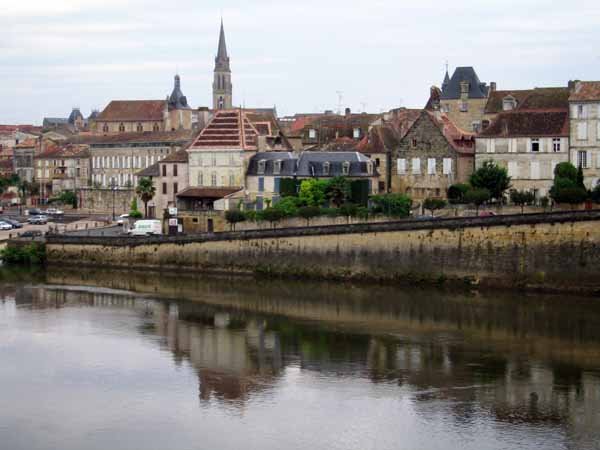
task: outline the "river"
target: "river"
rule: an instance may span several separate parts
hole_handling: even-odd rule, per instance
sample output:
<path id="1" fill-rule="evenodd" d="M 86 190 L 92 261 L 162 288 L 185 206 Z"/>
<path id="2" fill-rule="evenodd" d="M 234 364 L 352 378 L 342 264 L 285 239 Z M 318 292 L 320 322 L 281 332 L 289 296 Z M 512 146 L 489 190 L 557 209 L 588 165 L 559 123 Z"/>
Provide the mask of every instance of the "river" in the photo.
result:
<path id="1" fill-rule="evenodd" d="M 0 272 L 0 448 L 4 450 L 301 449 L 385 449 L 600 449 L 600 303 L 599 299 L 512 293 L 479 293 L 396 287 L 219 277 L 193 277 L 117 271 L 57 270 L 42 273 Z"/>

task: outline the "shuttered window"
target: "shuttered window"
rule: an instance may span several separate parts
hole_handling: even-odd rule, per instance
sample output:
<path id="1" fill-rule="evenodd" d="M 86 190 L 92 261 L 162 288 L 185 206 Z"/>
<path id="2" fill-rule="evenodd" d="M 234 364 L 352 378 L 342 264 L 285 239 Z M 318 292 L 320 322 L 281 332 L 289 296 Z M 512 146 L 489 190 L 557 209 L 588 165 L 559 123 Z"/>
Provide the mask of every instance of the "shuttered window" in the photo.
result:
<path id="1" fill-rule="evenodd" d="M 430 158 L 428 159 L 428 163 L 427 170 L 429 175 L 435 175 L 436 173 L 436 162 L 435 158 Z"/>
<path id="2" fill-rule="evenodd" d="M 418 158 L 413 158 L 412 161 L 412 173 L 416 175 L 420 174 L 421 172 L 420 163 L 420 159 Z"/>
<path id="3" fill-rule="evenodd" d="M 587 123 L 581 123 L 577 124 L 577 139 L 580 140 L 587 140 Z"/>
<path id="4" fill-rule="evenodd" d="M 443 161 L 443 174 L 446 175 L 451 175 L 452 173 L 452 159 L 450 158 L 444 158 Z"/>
<path id="5" fill-rule="evenodd" d="M 397 173 L 401 175 L 402 175 L 406 173 L 406 159 L 398 159 L 397 162 Z"/>

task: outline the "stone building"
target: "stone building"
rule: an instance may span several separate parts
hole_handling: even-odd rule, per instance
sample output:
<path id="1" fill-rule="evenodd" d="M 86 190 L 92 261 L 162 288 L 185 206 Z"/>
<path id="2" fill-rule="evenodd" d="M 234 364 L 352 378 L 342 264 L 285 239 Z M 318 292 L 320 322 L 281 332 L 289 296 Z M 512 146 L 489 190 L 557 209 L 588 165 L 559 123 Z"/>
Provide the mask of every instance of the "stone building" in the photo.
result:
<path id="1" fill-rule="evenodd" d="M 600 180 L 600 81 L 590 82 L 578 81 L 573 84 L 573 92 L 569 98 L 570 116 L 570 158 L 572 163 L 583 168 L 585 186 L 590 189 L 594 188 Z"/>
<path id="2" fill-rule="evenodd" d="M 63 191 L 67 190 L 76 191 L 81 188 L 89 187 L 90 181 L 90 160 L 89 147 L 85 145 L 68 144 L 63 146 L 54 146 L 39 154 L 35 159 L 35 182 L 39 185 L 40 191 L 40 199 L 48 199 L 59 194 Z"/>
<path id="3" fill-rule="evenodd" d="M 391 170 L 391 191 L 398 193 L 406 193 L 416 200 L 421 200 L 429 197 L 446 198 L 448 187 L 453 184 L 467 181 L 473 170 L 474 162 L 475 140 L 473 134 L 460 129 L 444 114 L 439 111 L 433 111 L 423 110 L 419 117 L 401 140 L 399 146 L 394 151 L 392 156 L 393 164 Z"/>
<path id="4" fill-rule="evenodd" d="M 215 63 L 213 87 L 213 110 L 225 110 L 233 108 L 231 72 L 230 61 L 227 50 L 223 23 L 221 20 L 221 24 L 217 55 L 215 59 Z"/>
<path id="5" fill-rule="evenodd" d="M 512 185 L 515 189 L 533 191 L 537 197 L 547 196 L 553 183 L 555 165 L 569 161 L 569 129 L 568 108 L 569 88 L 536 88 L 531 90 L 499 91 L 491 93 L 486 108 L 486 123 L 483 130 L 476 138 L 476 168 L 481 167 L 485 161 L 493 161 L 506 168 L 512 179 Z"/>
<path id="6" fill-rule="evenodd" d="M 34 181 L 34 159 L 39 150 L 38 139 L 28 139 L 12 147 L 13 149 L 14 173 L 18 175 L 20 179 L 30 182 Z"/>
<path id="7" fill-rule="evenodd" d="M 245 191 L 245 201 L 255 203 L 257 210 L 262 210 L 266 200 L 270 200 L 273 204 L 279 201 L 281 181 L 282 178 L 292 178 L 296 176 L 296 172 L 298 156 L 291 152 L 261 152 L 255 154 L 250 160 L 248 169 L 246 174 Z"/>
<path id="8" fill-rule="evenodd" d="M 47 117 L 44 118 L 42 128 L 47 131 L 53 129 L 67 128 L 73 131 L 78 131 L 83 130 L 88 126 L 88 121 L 84 117 L 78 107 L 74 107 L 71 112 L 69 116 L 65 118 Z"/>
<path id="9" fill-rule="evenodd" d="M 441 111 L 446 114 L 449 120 L 461 129 L 469 131 L 476 132 L 481 129 L 481 123 L 483 119 L 489 93 L 495 90 L 496 84 L 492 82 L 490 87 L 480 81 L 473 67 L 457 67 L 451 79 L 447 71 L 442 86 L 440 100 Z"/>

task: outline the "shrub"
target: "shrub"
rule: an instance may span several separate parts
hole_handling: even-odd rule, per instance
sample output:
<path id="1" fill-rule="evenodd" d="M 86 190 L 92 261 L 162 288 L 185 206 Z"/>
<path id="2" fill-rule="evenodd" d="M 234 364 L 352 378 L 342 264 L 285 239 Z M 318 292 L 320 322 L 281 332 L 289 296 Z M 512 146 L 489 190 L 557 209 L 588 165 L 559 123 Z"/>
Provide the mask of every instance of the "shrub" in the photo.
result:
<path id="1" fill-rule="evenodd" d="M 460 183 L 456 184 L 450 186 L 447 192 L 448 198 L 451 203 L 455 204 L 459 204 L 464 203 L 464 196 L 470 188 L 469 184 Z"/>
<path id="2" fill-rule="evenodd" d="M 357 210 L 356 216 L 363 220 L 368 220 L 370 211 L 369 210 L 367 207 L 358 207 Z"/>
<path id="3" fill-rule="evenodd" d="M 327 182 L 326 191 L 326 196 L 335 206 L 339 207 L 350 200 L 351 194 L 351 187 L 349 181 L 344 177 L 335 177 Z"/>
<path id="4" fill-rule="evenodd" d="M 298 215 L 303 218 L 307 221 L 307 227 L 309 224 L 311 219 L 320 215 L 321 213 L 321 209 L 317 207 L 313 206 L 305 206 L 298 209 Z"/>
<path id="5" fill-rule="evenodd" d="M 530 191 L 526 191 L 510 190 L 510 199 L 512 203 L 521 207 L 521 213 L 523 214 L 525 206 L 531 204 L 535 203 L 535 194 Z"/>
<path id="6" fill-rule="evenodd" d="M 298 196 L 298 193 L 300 185 L 300 181 L 292 178 L 282 178 L 280 181 L 280 196 L 284 198 L 287 197 L 294 197 Z"/>
<path id="7" fill-rule="evenodd" d="M 471 204 L 476 206 L 477 215 L 479 215 L 479 209 L 481 205 L 490 200 L 491 196 L 490 191 L 486 189 L 480 189 L 474 188 L 467 191 L 464 198 L 466 203 Z"/>
<path id="8" fill-rule="evenodd" d="M 365 207 L 368 206 L 369 194 L 369 180 L 355 180 L 350 183 L 351 189 L 351 194 L 350 198 L 352 203 Z"/>
<path id="9" fill-rule="evenodd" d="M 328 217 L 333 218 L 337 217 L 341 214 L 340 213 L 339 209 L 335 208 L 322 208 L 321 211 L 322 214 Z"/>
<path id="10" fill-rule="evenodd" d="M 301 182 L 300 188 L 298 196 L 304 206 L 322 206 L 326 198 L 327 180 L 308 179 Z"/>
<path id="11" fill-rule="evenodd" d="M 591 193 L 591 198 L 595 203 L 600 204 L 600 183 L 598 183 L 594 188 Z"/>
<path id="12" fill-rule="evenodd" d="M 276 222 L 280 221 L 284 216 L 282 212 L 279 210 L 274 208 L 270 208 L 262 211 L 258 213 L 257 217 L 261 220 L 265 220 L 270 222 L 272 226 L 274 226 Z"/>
<path id="13" fill-rule="evenodd" d="M 242 222 L 246 220 L 246 216 L 242 211 L 236 210 L 228 210 L 225 214 L 225 218 L 226 220 L 230 225 L 233 231 L 235 228 L 236 224 Z"/>
<path id="14" fill-rule="evenodd" d="M 403 194 L 385 194 L 373 196 L 371 199 L 374 205 L 373 211 L 376 213 L 381 213 L 389 216 L 398 217 L 407 217 L 410 215 L 410 211 L 412 204 L 411 198 Z"/>
<path id="15" fill-rule="evenodd" d="M 300 201 L 297 197 L 285 197 L 280 200 L 273 208 L 278 210 L 282 213 L 283 217 L 292 217 L 298 214 L 299 205 Z"/>
<path id="16" fill-rule="evenodd" d="M 427 198 L 423 203 L 423 209 L 431 211 L 431 215 L 434 216 L 434 211 L 442 209 L 446 207 L 447 203 L 445 200 L 433 198 Z"/>
<path id="17" fill-rule="evenodd" d="M 142 213 L 138 210 L 137 202 L 137 198 L 135 197 L 134 197 L 131 203 L 129 215 L 129 217 L 135 219 L 139 219 L 143 217 Z"/>
<path id="18" fill-rule="evenodd" d="M 502 199 L 505 191 L 510 188 L 511 179 L 508 175 L 507 169 L 499 166 L 494 161 L 486 161 L 481 168 L 477 169 L 470 177 L 470 185 L 476 189 L 485 189 L 489 191 L 491 198 L 498 199 Z"/>
<path id="19" fill-rule="evenodd" d="M 351 203 L 347 203 L 342 205 L 339 209 L 340 215 L 350 217 L 354 217 L 357 215 L 357 211 L 358 209 L 357 205 Z"/>
<path id="20" fill-rule="evenodd" d="M 546 196 L 545 196 L 540 199 L 540 205 L 546 210 L 549 205 L 550 201 L 548 197 Z"/>
<path id="21" fill-rule="evenodd" d="M 558 178 L 562 178 L 571 180 L 576 184 L 578 169 L 574 165 L 569 162 L 564 162 L 557 164 L 554 170 L 554 175 L 555 179 Z"/>
<path id="22" fill-rule="evenodd" d="M 573 207 L 578 204 L 580 204 L 587 200 L 588 196 L 588 192 L 584 188 L 576 187 L 570 187 L 561 189 L 553 196 L 554 200 L 559 203 L 565 203 L 569 204 Z"/>
<path id="23" fill-rule="evenodd" d="M 257 212 L 254 210 L 247 210 L 249 211 L 245 211 L 244 213 L 246 220 L 255 222 L 257 219 Z"/>
<path id="24" fill-rule="evenodd" d="M 43 244 L 37 243 L 32 243 L 25 246 L 6 246 L 4 249 L 0 250 L 0 258 L 6 265 L 39 265 L 44 263 L 46 258 L 45 247 Z"/>

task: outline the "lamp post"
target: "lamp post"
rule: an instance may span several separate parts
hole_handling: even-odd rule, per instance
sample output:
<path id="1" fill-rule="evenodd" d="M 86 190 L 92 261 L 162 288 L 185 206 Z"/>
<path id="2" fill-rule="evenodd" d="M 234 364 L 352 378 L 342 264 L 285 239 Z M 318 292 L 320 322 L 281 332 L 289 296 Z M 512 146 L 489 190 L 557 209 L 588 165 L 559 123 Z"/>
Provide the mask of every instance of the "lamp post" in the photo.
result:
<path id="1" fill-rule="evenodd" d="M 115 195 L 117 188 L 116 184 L 113 179 L 111 184 L 112 196 L 112 221 L 114 222 L 116 217 L 115 214 Z"/>

